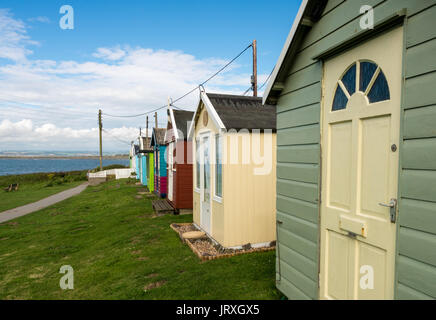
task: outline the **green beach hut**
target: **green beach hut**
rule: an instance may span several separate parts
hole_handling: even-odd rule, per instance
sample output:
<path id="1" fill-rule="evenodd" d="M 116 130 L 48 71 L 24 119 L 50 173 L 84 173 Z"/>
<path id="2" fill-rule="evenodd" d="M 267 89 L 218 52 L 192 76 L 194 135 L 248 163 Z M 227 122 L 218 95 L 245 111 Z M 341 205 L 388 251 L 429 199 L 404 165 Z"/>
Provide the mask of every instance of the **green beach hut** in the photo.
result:
<path id="1" fill-rule="evenodd" d="M 277 288 L 291 299 L 436 299 L 436 58 L 436 0 L 407 1 L 403 0 L 303 0 L 301 6 L 264 94 L 264 103 L 277 105 L 277 257 L 276 280 Z"/>
<path id="2" fill-rule="evenodd" d="M 148 167 L 149 163 L 148 158 L 149 154 L 153 152 L 153 149 L 150 144 L 152 138 L 148 137 L 141 137 L 140 140 L 139 160 L 140 164 L 140 180 L 143 185 L 148 186 L 149 182 L 148 176 L 149 172 Z"/>

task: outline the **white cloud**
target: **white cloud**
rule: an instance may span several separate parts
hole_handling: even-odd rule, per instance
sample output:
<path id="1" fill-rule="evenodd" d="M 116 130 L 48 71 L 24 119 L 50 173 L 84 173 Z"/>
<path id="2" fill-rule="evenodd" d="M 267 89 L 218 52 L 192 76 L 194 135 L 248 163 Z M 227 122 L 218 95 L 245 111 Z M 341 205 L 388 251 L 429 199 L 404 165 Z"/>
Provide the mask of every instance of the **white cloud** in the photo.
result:
<path id="1" fill-rule="evenodd" d="M 34 45 L 38 43 L 34 41 L 31 41 L 27 34 L 26 28 L 24 23 L 20 20 L 14 19 L 11 13 L 6 9 L 0 9 L 0 58 L 10 59 L 16 61 L 25 61 L 28 55 L 33 52 L 27 48 L 30 45 Z"/>
<path id="2" fill-rule="evenodd" d="M 50 23 L 50 19 L 48 17 L 44 16 L 36 16 L 38 17 L 29 18 L 28 21 L 32 22 L 49 23 Z"/>
<path id="3" fill-rule="evenodd" d="M 114 49 L 106 48 L 98 48 L 96 52 L 92 55 L 95 57 L 104 59 L 109 60 L 119 60 L 125 56 L 126 52 L 118 47 L 119 48 L 112 48 Z"/>
<path id="4" fill-rule="evenodd" d="M 59 60 L 36 60 L 30 58 L 31 51 L 27 48 L 37 43 L 28 38 L 26 31 L 26 25 L 21 21 L 14 18 L 8 10 L 0 10 L 0 58 L 8 59 L 7 64 L 0 64 L 0 119 L 2 126 L 0 137 L 0 150 L 9 148 L 12 143 L 21 143 L 20 150 L 30 146 L 42 149 L 55 146 L 61 150 L 72 147 L 68 139 L 85 149 L 97 147 L 96 129 L 97 113 L 100 108 L 107 114 L 136 114 L 143 113 L 166 104 L 168 97 L 177 98 L 201 83 L 225 64 L 227 60 L 216 58 L 200 59 L 192 55 L 179 51 L 158 50 L 140 47 L 120 46 L 96 48 L 95 53 L 89 53 L 89 61 Z M 250 66 L 232 64 L 230 68 L 212 80 L 206 87 L 208 91 L 240 94 L 250 86 Z M 137 118 L 111 118 L 104 115 L 103 120 L 104 128 L 120 128 L 114 131 L 118 138 L 129 141 L 137 135 L 139 126 L 145 127 L 145 117 Z M 198 93 L 194 93 L 176 105 L 194 110 L 198 101 Z M 166 109 L 159 111 L 159 123 L 166 122 Z M 114 144 L 113 148 L 120 148 L 120 143 L 113 140 Z M 150 114 L 150 126 L 155 122 Z M 25 134 L 15 135 L 15 132 L 29 132 Z M 267 75 L 259 75 L 260 79 L 264 79 Z"/>
<path id="5" fill-rule="evenodd" d="M 21 146 L 24 144 L 30 147 L 39 145 L 48 146 L 50 149 L 55 148 L 59 150 L 87 150 L 91 147 L 98 145 L 98 128 L 78 129 L 73 129 L 69 127 L 65 127 L 61 128 L 52 123 L 47 123 L 37 126 L 29 118 L 14 122 L 7 119 L 0 122 L 0 141 L 2 142 L 3 150 L 23 150 Z M 134 141 L 138 135 L 138 129 L 129 127 L 122 127 L 118 128 L 108 129 L 103 133 L 104 149 L 113 150 L 127 150 L 129 146 L 130 141 Z M 88 142 L 87 146 L 83 145 L 84 141 Z"/>

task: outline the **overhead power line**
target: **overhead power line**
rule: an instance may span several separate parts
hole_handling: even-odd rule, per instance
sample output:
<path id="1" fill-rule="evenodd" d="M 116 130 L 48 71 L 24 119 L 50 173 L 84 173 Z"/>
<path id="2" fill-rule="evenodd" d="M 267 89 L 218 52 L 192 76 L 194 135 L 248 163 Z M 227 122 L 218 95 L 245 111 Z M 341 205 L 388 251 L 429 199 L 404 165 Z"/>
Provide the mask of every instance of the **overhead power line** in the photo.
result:
<path id="1" fill-rule="evenodd" d="M 268 82 L 271 77 L 273 72 L 275 68 L 275 66 L 272 71 L 271 71 L 269 75 L 265 81 L 259 88 L 259 90 L 263 88 Z"/>
<path id="2" fill-rule="evenodd" d="M 260 91 L 268 82 L 271 77 L 274 70 L 274 67 L 273 69 L 267 78 L 261 86 L 259 86 L 258 91 Z M 242 95 L 244 96 L 248 94 L 253 89 L 251 85 Z"/>
<path id="3" fill-rule="evenodd" d="M 241 56 L 250 48 L 252 47 L 252 44 L 250 44 L 236 56 L 230 61 L 211 76 L 200 84 L 194 88 L 178 98 L 172 101 L 171 105 L 173 106 L 173 103 L 175 103 L 183 99 L 195 91 L 199 89 L 207 83 L 218 75 Z M 126 118 L 130 118 L 144 116 L 168 107 L 165 105 L 163 106 L 162 106 L 144 113 L 132 115 L 115 115 L 103 113 L 105 115 L 111 117 Z"/>
<path id="4" fill-rule="evenodd" d="M 114 139 L 122 143 L 124 143 L 128 145 L 131 145 L 131 143 L 124 140 L 120 139 L 117 137 L 113 135 L 108 131 L 102 128 L 102 131 L 109 135 L 110 136 Z"/>

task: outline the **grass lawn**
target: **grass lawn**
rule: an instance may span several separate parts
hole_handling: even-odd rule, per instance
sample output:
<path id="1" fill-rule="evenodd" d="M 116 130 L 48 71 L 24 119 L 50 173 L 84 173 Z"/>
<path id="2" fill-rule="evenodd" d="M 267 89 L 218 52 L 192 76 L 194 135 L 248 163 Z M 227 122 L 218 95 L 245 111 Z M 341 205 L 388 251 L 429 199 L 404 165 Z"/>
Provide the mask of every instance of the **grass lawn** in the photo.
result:
<path id="1" fill-rule="evenodd" d="M 278 299 L 282 296 L 275 288 L 275 252 L 253 253 L 234 257 L 203 262 L 197 258 L 187 245 L 182 244 L 176 233 L 168 226 L 174 222 L 192 222 L 192 215 L 155 217 L 149 199 L 135 199 L 138 187 L 126 180 L 109 182 L 95 187 L 88 187 L 82 194 L 40 211 L 0 225 L 0 299 Z M 61 290 L 59 286 L 60 275 L 59 270 L 62 265 L 71 265 L 74 269 L 74 290 Z"/>
<path id="2" fill-rule="evenodd" d="M 33 202 L 37 201 L 54 194 L 79 185 L 85 181 L 86 179 L 85 173 L 79 172 L 74 175 L 67 174 L 66 176 L 62 177 L 58 174 L 32 174 L 20 175 L 0 176 L 0 212 L 11 209 Z M 6 192 L 2 189 L 10 185 L 9 184 L 19 183 L 19 191 Z"/>

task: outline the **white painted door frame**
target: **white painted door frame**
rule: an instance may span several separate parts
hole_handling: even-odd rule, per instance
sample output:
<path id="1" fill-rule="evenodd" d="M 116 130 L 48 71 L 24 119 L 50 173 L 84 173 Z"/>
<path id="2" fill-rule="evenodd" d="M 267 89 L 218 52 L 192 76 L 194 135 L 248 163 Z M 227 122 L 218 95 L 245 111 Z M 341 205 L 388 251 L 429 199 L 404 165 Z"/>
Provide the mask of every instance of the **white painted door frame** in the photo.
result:
<path id="1" fill-rule="evenodd" d="M 212 136 L 210 131 L 199 133 L 199 138 L 200 146 L 196 146 L 200 148 L 200 227 L 211 236 L 212 225 L 212 221 L 211 216 L 212 216 L 211 201 L 211 183 L 212 179 L 211 174 L 211 136 Z M 209 175 L 208 194 L 207 194 L 205 186 L 206 179 L 205 174 L 205 157 L 206 151 L 207 149 L 208 155 L 208 159 L 209 171 Z M 207 148 L 206 150 L 204 141 L 207 140 Z"/>

